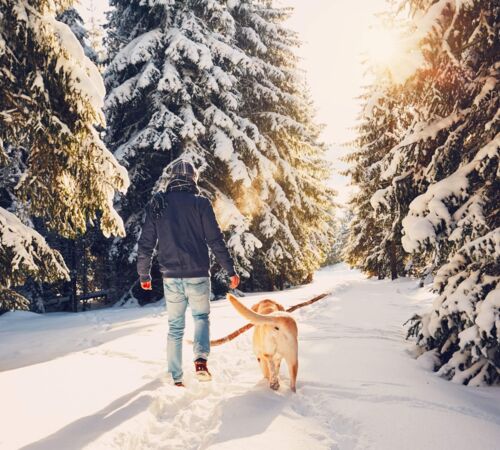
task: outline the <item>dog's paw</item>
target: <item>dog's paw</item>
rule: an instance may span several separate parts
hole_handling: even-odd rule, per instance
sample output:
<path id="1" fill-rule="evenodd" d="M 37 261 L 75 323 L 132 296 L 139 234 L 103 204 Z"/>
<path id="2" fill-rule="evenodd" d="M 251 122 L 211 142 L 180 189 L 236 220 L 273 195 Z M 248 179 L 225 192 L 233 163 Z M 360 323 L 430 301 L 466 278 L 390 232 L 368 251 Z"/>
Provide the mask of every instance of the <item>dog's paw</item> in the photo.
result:
<path id="1" fill-rule="evenodd" d="M 279 382 L 277 379 L 271 382 L 270 383 L 270 388 L 274 390 L 278 390 L 280 386 Z"/>

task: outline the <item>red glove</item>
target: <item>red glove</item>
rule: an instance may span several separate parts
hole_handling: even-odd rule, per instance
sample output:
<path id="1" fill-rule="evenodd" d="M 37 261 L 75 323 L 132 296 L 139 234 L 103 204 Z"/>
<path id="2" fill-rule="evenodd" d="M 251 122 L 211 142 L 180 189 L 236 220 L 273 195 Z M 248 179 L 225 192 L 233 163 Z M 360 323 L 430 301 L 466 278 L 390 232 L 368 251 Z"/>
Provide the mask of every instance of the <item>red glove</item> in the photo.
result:
<path id="1" fill-rule="evenodd" d="M 230 289 L 236 289 L 238 286 L 240 282 L 240 277 L 236 274 L 230 278 L 230 286 L 229 284 Z"/>
<path id="2" fill-rule="evenodd" d="M 141 284 L 141 288 L 144 290 L 152 290 L 152 285 L 151 281 L 142 281 Z"/>

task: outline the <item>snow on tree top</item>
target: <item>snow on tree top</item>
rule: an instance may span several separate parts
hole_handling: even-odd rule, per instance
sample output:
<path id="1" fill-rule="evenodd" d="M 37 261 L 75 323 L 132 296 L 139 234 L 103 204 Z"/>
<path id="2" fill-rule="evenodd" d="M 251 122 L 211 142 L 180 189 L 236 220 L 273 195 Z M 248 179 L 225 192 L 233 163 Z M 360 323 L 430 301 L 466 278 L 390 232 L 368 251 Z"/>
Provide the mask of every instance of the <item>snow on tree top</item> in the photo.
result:
<path id="1" fill-rule="evenodd" d="M 134 39 L 119 51 L 111 63 L 108 69 L 108 72 L 112 70 L 119 71 L 123 70 L 130 65 L 135 65 L 148 60 L 154 55 L 153 51 L 156 47 L 161 39 L 162 39 L 163 33 L 160 29 L 154 29 L 144 33 Z"/>
<path id="2" fill-rule="evenodd" d="M 54 30 L 54 35 L 58 38 L 60 46 L 65 56 L 60 55 L 57 61 L 57 69 L 63 67 L 71 78 L 74 86 L 77 89 L 88 99 L 96 114 L 104 124 L 104 118 L 101 111 L 104 105 L 105 86 L 101 76 L 95 64 L 86 56 L 80 43 L 69 27 L 65 24 L 56 20 L 52 15 L 47 14 L 42 17 L 42 23 L 52 27 Z"/>

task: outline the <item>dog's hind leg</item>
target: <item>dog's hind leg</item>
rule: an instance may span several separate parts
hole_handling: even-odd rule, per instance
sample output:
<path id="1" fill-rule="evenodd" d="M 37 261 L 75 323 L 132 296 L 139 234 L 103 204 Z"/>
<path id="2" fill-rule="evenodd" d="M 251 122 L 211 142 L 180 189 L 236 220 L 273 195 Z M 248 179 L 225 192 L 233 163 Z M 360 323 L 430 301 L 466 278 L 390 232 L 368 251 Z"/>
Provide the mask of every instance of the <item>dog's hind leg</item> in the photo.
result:
<path id="1" fill-rule="evenodd" d="M 290 355 L 286 360 L 289 371 L 290 379 L 290 386 L 292 391 L 296 393 L 296 383 L 298 371 L 298 356 L 299 355 L 295 354 L 294 355 Z"/>
<path id="2" fill-rule="evenodd" d="M 262 373 L 264 378 L 269 379 L 269 367 L 266 359 L 263 355 L 259 355 L 257 358 L 258 361 L 260 365 Z"/>
<path id="3" fill-rule="evenodd" d="M 267 363 L 269 371 L 269 382 L 270 388 L 274 390 L 278 390 L 279 388 L 279 383 L 278 374 L 276 370 L 276 367 L 275 362 L 273 357 L 269 355 L 264 355 L 265 360 Z"/>
<path id="4" fill-rule="evenodd" d="M 274 360 L 276 369 L 277 376 L 279 376 L 281 363 L 282 359 L 282 357 L 280 356 L 275 356 Z"/>

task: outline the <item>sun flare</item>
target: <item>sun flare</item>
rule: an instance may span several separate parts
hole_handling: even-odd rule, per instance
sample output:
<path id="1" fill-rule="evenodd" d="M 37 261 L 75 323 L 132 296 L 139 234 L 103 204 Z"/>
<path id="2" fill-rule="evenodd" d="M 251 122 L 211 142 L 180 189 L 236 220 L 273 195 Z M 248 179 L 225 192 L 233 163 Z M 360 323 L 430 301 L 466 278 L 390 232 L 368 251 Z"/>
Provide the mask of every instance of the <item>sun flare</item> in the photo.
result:
<path id="1" fill-rule="evenodd" d="M 396 29 L 381 26 L 379 27 L 372 27 L 367 30 L 364 41 L 364 48 L 362 54 L 370 69 L 376 73 L 389 73 L 393 81 L 397 83 L 403 83 L 407 78 L 413 74 L 415 70 L 423 64 L 423 56 L 416 40 L 403 35 Z"/>
<path id="2" fill-rule="evenodd" d="M 402 48 L 399 37 L 394 31 L 386 28 L 371 28 L 366 36 L 365 45 L 365 52 L 369 63 L 373 65 L 377 68 L 388 68 L 392 65 L 396 64 L 402 55 Z"/>

